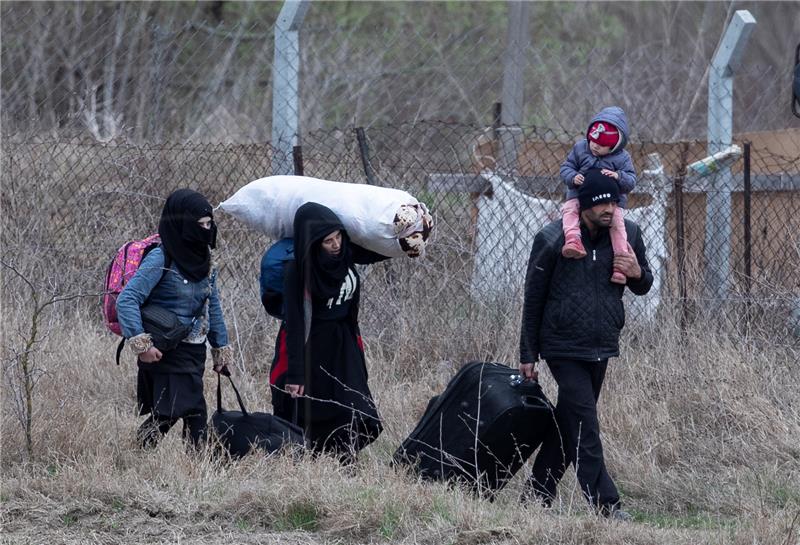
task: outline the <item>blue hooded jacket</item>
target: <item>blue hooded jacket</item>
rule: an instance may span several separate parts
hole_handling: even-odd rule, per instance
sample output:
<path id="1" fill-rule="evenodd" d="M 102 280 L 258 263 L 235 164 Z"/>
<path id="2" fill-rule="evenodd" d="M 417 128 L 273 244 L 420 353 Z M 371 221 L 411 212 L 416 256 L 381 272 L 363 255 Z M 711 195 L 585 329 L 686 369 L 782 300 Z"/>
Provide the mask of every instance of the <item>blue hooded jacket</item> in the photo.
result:
<path id="1" fill-rule="evenodd" d="M 591 153 L 587 136 L 576 143 L 563 163 L 560 168 L 560 177 L 567 187 L 566 199 L 577 198 L 577 187 L 573 182 L 574 177 L 579 173 L 583 174 L 591 168 L 607 169 L 618 172 L 619 176 L 618 180 L 620 196 L 619 206 L 626 207 L 627 201 L 627 194 L 634 189 L 637 179 L 632 160 L 630 154 L 624 149 L 628 140 L 629 130 L 626 116 L 622 108 L 614 106 L 604 108 L 592 118 L 586 131 L 596 122 L 604 122 L 612 124 L 619 129 L 621 141 L 616 150 L 602 157 L 595 156 Z"/>

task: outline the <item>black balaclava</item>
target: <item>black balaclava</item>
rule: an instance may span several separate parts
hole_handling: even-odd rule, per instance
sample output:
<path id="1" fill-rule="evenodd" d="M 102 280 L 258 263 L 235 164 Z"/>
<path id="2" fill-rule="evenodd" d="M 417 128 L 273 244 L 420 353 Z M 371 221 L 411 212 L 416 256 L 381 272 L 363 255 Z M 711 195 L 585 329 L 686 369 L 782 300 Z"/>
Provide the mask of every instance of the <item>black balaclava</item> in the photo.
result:
<path id="1" fill-rule="evenodd" d="M 328 298 L 337 295 L 348 272 L 350 260 L 349 238 L 340 220 L 332 210 L 317 203 L 306 203 L 297 210 L 293 224 L 295 257 L 299 272 L 306 286 L 312 294 L 318 297 Z M 338 230 L 342 233 L 341 250 L 338 255 L 330 255 L 320 245 L 325 237 Z"/>
<path id="2" fill-rule="evenodd" d="M 217 229 L 213 219 L 213 209 L 204 196 L 194 190 L 181 189 L 172 193 L 167 199 L 162 212 L 158 230 L 164 250 L 190 280 L 197 282 L 208 276 L 211 264 L 210 248 L 215 248 Z M 211 229 L 205 229 L 198 224 L 198 220 L 204 217 L 212 217 Z"/>

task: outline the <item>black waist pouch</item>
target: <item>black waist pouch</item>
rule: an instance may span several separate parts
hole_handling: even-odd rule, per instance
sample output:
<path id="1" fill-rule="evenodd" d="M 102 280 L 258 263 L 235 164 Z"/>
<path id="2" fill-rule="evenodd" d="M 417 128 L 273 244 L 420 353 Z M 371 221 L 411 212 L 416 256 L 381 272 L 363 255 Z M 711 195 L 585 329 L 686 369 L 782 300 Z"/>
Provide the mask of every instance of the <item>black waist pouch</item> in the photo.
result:
<path id="1" fill-rule="evenodd" d="M 172 350 L 191 333 L 192 328 L 192 324 L 182 324 L 176 314 L 164 308 L 150 304 L 140 308 L 143 327 L 146 333 L 150 334 L 153 344 L 158 350 L 163 352 Z"/>

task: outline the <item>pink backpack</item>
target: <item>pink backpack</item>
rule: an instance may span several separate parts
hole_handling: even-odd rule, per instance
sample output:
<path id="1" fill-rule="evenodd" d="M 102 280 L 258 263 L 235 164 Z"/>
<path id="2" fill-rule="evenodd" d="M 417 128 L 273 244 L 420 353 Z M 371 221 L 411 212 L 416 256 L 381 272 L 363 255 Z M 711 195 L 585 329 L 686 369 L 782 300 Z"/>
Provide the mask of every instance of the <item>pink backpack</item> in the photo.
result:
<path id="1" fill-rule="evenodd" d="M 103 316 L 106 327 L 113 333 L 122 336 L 120 325 L 117 318 L 116 303 L 119 295 L 125 286 L 135 274 L 148 252 L 160 245 L 160 238 L 159 234 L 153 234 L 144 239 L 129 241 L 120 248 L 108 267 L 105 282 L 103 300 Z"/>

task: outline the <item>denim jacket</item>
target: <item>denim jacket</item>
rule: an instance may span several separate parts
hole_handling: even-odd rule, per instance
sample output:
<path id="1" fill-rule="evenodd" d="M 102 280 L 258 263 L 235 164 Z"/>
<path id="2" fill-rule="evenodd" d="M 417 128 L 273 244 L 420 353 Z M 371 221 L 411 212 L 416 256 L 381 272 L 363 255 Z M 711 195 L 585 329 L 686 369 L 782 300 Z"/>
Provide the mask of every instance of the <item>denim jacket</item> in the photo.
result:
<path id="1" fill-rule="evenodd" d="M 214 267 L 210 276 L 197 282 L 185 279 L 176 263 L 172 263 L 169 269 L 164 270 L 164 254 L 160 246 L 150 251 L 140 265 L 139 269 L 120 294 L 117 300 L 117 314 L 123 335 L 126 339 L 144 333 L 141 317 L 140 309 L 146 302 L 158 305 L 175 313 L 180 321 L 185 324 L 193 323 L 193 328 L 186 341 L 200 344 L 207 338 L 213 348 L 219 348 L 228 344 L 228 337 L 219 300 L 216 282 L 217 271 Z"/>

